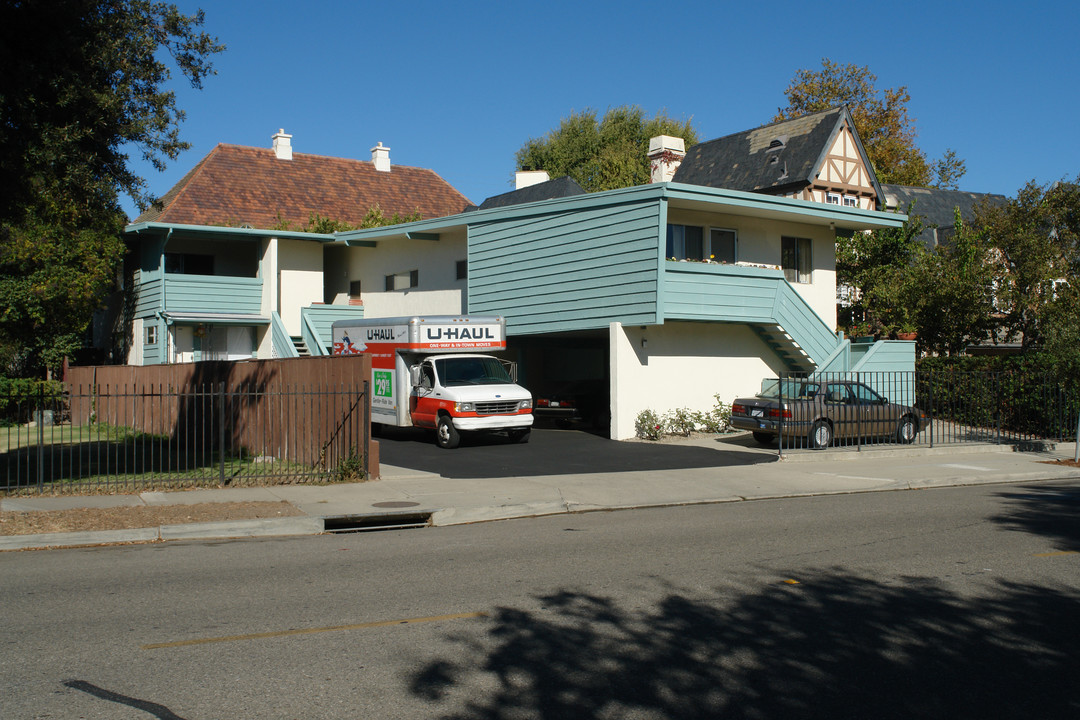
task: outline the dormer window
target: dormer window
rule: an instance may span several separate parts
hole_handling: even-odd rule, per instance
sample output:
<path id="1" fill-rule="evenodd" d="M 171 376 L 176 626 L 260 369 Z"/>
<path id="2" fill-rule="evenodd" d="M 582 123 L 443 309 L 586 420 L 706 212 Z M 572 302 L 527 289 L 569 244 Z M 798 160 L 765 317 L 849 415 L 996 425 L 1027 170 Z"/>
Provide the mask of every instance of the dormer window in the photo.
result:
<path id="1" fill-rule="evenodd" d="M 775 152 L 784 149 L 786 145 L 787 136 L 782 136 L 772 140 L 769 145 L 766 149 L 766 152 Z"/>

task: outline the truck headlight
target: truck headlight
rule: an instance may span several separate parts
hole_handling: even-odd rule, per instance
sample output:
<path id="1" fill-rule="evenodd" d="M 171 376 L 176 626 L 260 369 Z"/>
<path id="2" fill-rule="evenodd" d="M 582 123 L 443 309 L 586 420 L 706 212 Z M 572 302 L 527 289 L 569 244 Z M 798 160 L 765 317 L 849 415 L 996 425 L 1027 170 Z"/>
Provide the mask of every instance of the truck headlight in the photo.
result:
<path id="1" fill-rule="evenodd" d="M 532 401 L 533 400 L 530 399 L 521 401 L 519 405 L 519 409 L 532 409 Z"/>
<path id="2" fill-rule="evenodd" d="M 458 412 L 475 412 L 475 403 L 471 402 L 456 402 L 455 405 L 455 410 Z"/>

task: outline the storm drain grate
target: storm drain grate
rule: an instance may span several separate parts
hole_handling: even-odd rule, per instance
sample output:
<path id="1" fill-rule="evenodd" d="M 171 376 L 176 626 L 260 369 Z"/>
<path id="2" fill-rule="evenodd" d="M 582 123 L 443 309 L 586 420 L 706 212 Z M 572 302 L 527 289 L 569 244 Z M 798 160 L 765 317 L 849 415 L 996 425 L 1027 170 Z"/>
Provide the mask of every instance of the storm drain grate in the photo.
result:
<path id="1" fill-rule="evenodd" d="M 370 532 L 375 531 L 409 529 L 427 527 L 431 525 L 432 512 L 421 512 L 417 513 L 398 513 L 336 516 L 324 517 L 324 532 L 330 533 Z"/>

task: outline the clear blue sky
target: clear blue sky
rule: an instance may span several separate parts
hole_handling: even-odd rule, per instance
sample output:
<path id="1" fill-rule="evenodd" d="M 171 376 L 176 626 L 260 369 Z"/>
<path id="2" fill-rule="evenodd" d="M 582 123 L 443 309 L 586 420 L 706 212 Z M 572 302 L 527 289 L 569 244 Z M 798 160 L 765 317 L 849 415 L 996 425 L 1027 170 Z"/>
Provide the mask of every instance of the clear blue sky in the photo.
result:
<path id="1" fill-rule="evenodd" d="M 1079 64 L 1080 5 L 1072 2 L 909 2 L 905 3 L 701 2 L 464 2 L 283 2 L 279 0 L 177 1 L 183 12 L 206 9 L 206 29 L 228 45 L 201 91 L 191 90 L 181 77 L 172 83 L 186 116 L 180 134 L 192 147 L 160 174 L 132 153 L 133 166 L 161 196 L 219 142 L 268 148 L 278 127 L 293 135 L 293 151 L 370 160 L 370 148 L 380 141 L 391 148 L 391 163 L 431 168 L 475 202 L 511 189 L 515 153 L 528 138 L 543 136 L 573 110 L 638 104 L 650 115 L 662 109 L 676 118 L 690 118 L 703 140 L 766 124 L 786 101 L 783 93 L 798 68 L 820 69 L 822 58 L 869 67 L 878 77 L 877 88 L 907 86 L 920 146 L 932 160 L 951 147 L 968 163 L 961 189 L 1012 195 L 1028 180 L 1046 183 L 1080 174 L 1080 101 L 1074 74 Z"/>

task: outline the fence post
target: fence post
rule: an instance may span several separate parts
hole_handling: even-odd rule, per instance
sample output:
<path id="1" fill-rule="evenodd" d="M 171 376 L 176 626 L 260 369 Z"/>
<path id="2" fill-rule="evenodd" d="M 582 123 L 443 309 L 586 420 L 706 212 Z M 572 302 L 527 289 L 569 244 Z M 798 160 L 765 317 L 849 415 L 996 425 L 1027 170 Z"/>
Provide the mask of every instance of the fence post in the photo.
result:
<path id="1" fill-rule="evenodd" d="M 219 382 L 219 404 L 218 411 L 219 433 L 219 481 L 220 485 L 224 486 L 225 482 L 225 382 Z"/>
<path id="2" fill-rule="evenodd" d="M 39 397 L 37 417 L 38 433 L 38 492 L 43 492 L 44 476 L 44 438 L 45 398 L 45 388 L 43 383 L 39 387 Z"/>
<path id="3" fill-rule="evenodd" d="M 363 383 L 363 396 L 362 407 L 364 408 L 362 418 L 363 469 L 365 480 L 370 480 L 369 472 L 370 468 L 369 458 L 370 452 L 370 411 L 369 382 L 366 378 Z"/>

